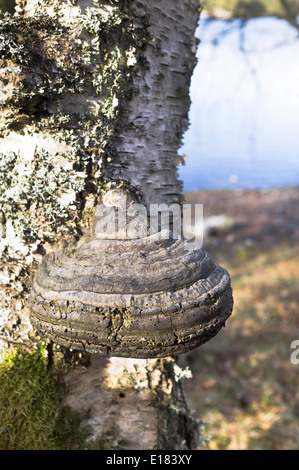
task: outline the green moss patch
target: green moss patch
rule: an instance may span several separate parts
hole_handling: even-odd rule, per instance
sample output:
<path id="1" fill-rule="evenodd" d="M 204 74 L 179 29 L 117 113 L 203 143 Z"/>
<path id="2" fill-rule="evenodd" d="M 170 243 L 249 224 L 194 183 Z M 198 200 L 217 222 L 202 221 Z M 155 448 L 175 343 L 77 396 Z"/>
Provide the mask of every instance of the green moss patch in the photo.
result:
<path id="1" fill-rule="evenodd" d="M 21 349 L 17 349 L 7 355 L 0 367 L 0 450 L 42 450 L 79 449 L 86 448 L 85 440 L 86 436 L 79 428 L 81 419 L 68 408 L 60 406 L 62 390 L 58 369 L 49 369 L 45 346 L 39 346 L 35 350 L 28 352 Z"/>

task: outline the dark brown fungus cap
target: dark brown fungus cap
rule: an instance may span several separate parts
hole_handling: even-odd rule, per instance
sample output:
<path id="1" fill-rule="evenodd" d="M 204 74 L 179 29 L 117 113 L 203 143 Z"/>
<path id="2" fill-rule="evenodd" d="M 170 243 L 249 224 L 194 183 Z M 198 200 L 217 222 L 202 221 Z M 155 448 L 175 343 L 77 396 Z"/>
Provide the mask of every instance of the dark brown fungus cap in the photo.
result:
<path id="1" fill-rule="evenodd" d="M 213 261 L 204 249 L 190 249 L 185 239 L 165 238 L 164 232 L 135 239 L 112 239 L 98 230 L 104 215 L 97 207 L 93 230 L 74 245 L 63 243 L 52 253 L 46 256 L 33 281 L 31 297 L 31 322 L 41 335 L 62 345 L 92 353 L 98 353 L 121 357 L 148 358 L 171 356 L 186 352 L 204 343 L 216 335 L 232 312 L 232 293 L 229 274 Z"/>

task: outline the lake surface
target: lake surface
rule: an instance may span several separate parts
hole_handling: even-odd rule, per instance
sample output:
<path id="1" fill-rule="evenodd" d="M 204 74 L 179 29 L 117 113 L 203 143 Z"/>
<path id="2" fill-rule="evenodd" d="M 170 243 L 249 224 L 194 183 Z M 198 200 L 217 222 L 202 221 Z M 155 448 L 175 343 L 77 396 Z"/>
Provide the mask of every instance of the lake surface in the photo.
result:
<path id="1" fill-rule="evenodd" d="M 189 116 L 190 126 L 184 137 L 184 144 L 179 153 L 189 157 L 185 166 L 179 168 L 179 175 L 187 192 L 196 189 L 268 188 L 299 185 L 299 43 L 298 32 L 285 21 L 274 18 L 263 18 L 248 21 L 242 28 L 239 20 L 230 21 L 202 19 L 196 35 L 202 40 L 197 51 L 198 63 L 194 72 L 190 91 L 192 103 Z"/>

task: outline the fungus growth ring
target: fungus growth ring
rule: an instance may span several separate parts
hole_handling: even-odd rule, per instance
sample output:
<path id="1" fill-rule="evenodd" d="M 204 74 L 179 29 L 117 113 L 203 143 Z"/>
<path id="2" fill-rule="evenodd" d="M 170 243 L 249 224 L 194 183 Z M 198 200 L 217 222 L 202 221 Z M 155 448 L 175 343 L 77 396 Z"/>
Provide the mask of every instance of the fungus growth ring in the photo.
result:
<path id="1" fill-rule="evenodd" d="M 88 352 L 120 357 L 151 358 L 171 356 L 186 352 L 203 344 L 217 334 L 231 314 L 233 302 L 230 278 L 226 270 L 213 261 L 204 249 L 186 249 L 187 239 L 164 238 L 162 232 L 132 240 L 110 239 L 96 233 L 95 228 L 99 226 L 99 218 L 96 211 L 92 230 L 75 243 L 62 242 L 55 251 L 45 257 L 32 282 L 31 299 L 31 323 L 40 335 L 48 338 L 61 345 Z"/>

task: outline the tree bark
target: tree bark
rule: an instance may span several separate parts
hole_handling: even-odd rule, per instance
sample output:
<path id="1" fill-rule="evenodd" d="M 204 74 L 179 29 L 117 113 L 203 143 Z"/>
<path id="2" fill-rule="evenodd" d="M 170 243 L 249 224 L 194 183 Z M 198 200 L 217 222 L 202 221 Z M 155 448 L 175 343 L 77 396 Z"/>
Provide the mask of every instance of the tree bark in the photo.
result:
<path id="1" fill-rule="evenodd" d="M 98 355 L 92 355 L 90 367 L 84 368 L 75 367 L 65 377 L 68 392 L 63 403 L 79 413 L 82 418 L 82 428 L 91 431 L 88 443 L 98 448 L 107 448 L 115 450 L 165 450 L 170 449 L 174 450 L 195 449 L 199 446 L 199 423 L 191 414 L 185 397 L 182 379 L 186 372 L 181 370 L 174 359 L 169 358 L 153 360 L 113 358 L 107 359 Z"/>
<path id="2" fill-rule="evenodd" d="M 194 35 L 199 15 L 198 0 L 73 0 L 18 0 L 15 16 L 5 16 L 0 25 L 0 171 L 0 276 L 1 292 L 0 353 L 17 344 L 31 346 L 38 339 L 29 322 L 28 301 L 30 278 L 45 254 L 51 250 L 62 237 L 71 235 L 78 236 L 89 226 L 94 207 L 98 202 L 103 190 L 123 182 L 133 188 L 142 203 L 182 203 L 182 183 L 177 179 L 178 152 L 183 134 L 188 125 L 189 85 L 195 63 L 196 43 Z M 103 442 L 111 448 L 184 449 L 197 447 L 198 423 L 192 418 L 184 396 L 182 383 L 175 374 L 178 366 L 173 359 L 139 361 L 131 359 L 105 359 L 94 356 L 88 368 L 73 368 L 64 376 L 69 390 L 64 401 L 82 413 L 82 426 L 87 426 L 91 433 L 90 441 Z"/>

